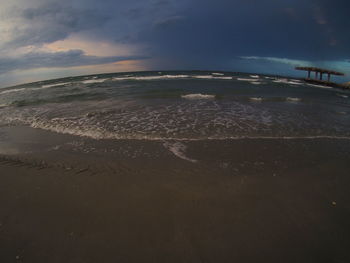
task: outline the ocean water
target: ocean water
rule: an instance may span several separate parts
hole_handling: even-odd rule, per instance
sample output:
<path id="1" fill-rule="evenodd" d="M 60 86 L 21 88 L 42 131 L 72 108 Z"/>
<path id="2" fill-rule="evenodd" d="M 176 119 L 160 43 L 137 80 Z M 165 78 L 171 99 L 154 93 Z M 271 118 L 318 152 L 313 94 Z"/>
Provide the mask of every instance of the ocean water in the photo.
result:
<path id="1" fill-rule="evenodd" d="M 117 139 L 174 140 L 196 140 L 248 138 L 341 138 L 350 139 L 350 92 L 317 85 L 310 85 L 299 80 L 266 76 L 220 72 L 157 72 L 123 73 L 97 75 L 67 78 L 40 82 L 0 89 L 0 126 L 10 126 L 23 125 L 55 132 L 88 137 L 95 139 Z"/>

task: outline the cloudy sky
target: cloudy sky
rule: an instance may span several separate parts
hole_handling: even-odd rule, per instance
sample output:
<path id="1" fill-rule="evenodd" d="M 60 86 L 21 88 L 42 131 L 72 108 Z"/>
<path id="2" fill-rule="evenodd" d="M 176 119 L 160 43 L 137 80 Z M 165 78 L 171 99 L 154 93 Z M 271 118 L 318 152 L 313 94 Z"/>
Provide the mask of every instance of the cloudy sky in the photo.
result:
<path id="1" fill-rule="evenodd" d="M 350 70 L 350 1 L 344 0 L 148 0 L 0 0 L 0 87 L 33 81 L 68 76 L 110 72 L 149 70 L 203 69 L 236 71 L 293 75 L 299 74 L 292 69 L 298 65 L 311 65 L 339 70 L 349 74 L 343 81 L 349 80 Z"/>

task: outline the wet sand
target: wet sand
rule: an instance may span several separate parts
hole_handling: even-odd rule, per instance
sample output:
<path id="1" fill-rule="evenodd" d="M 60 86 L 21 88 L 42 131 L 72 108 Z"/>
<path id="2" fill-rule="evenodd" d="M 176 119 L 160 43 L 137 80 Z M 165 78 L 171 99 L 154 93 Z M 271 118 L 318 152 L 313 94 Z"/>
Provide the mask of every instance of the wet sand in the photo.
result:
<path id="1" fill-rule="evenodd" d="M 130 141 L 97 141 L 41 131 L 23 127 L 0 128 L 0 262 L 350 262 L 350 230 L 350 141 L 321 139 L 315 140 L 246 140 L 182 142 L 186 147 L 185 156 L 198 162 L 192 162 L 179 158 L 164 146 L 164 142 Z"/>

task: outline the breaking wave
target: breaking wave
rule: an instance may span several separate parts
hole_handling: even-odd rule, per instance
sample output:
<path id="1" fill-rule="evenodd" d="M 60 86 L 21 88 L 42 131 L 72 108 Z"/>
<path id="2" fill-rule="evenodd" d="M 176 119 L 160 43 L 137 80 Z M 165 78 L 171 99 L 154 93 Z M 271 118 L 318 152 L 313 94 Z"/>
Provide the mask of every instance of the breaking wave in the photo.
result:
<path id="1" fill-rule="evenodd" d="M 341 97 L 347 99 L 348 97 L 348 95 L 342 94 L 335 94 L 339 97 Z"/>
<path id="2" fill-rule="evenodd" d="M 208 75 L 196 75 L 198 76 L 193 76 L 193 78 L 200 79 L 209 79 L 224 80 L 232 80 L 232 77 L 223 77 Z"/>
<path id="3" fill-rule="evenodd" d="M 237 78 L 237 80 L 241 81 L 254 82 L 258 81 L 258 79 L 252 78 Z"/>
<path id="4" fill-rule="evenodd" d="M 263 98 L 259 97 L 252 97 L 248 99 L 252 100 L 251 101 L 259 102 L 263 101 Z"/>
<path id="5" fill-rule="evenodd" d="M 109 79 L 88 79 L 90 80 L 85 80 L 81 82 L 85 84 L 86 84 L 101 83 L 106 81 L 107 80 Z"/>
<path id="6" fill-rule="evenodd" d="M 13 93 L 23 92 L 34 91 L 45 89 L 57 86 L 59 85 L 54 84 L 56 85 L 45 85 L 40 87 L 32 88 L 27 88 L 11 89 L 5 90 L 1 92 L 0 91 L 0 95 L 8 94 Z M 61 87 L 61 84 L 60 85 Z"/>
<path id="7" fill-rule="evenodd" d="M 328 86 L 313 84 L 311 84 L 307 83 L 308 86 L 313 87 L 325 89 L 332 89 L 332 87 Z"/>
<path id="8" fill-rule="evenodd" d="M 287 96 L 286 101 L 293 102 L 299 102 L 302 100 L 300 98 L 288 97 Z"/>
<path id="9" fill-rule="evenodd" d="M 116 81 L 144 81 L 161 80 L 182 79 L 203 79 L 224 80 L 232 80 L 232 77 L 228 76 L 224 76 L 224 74 L 218 73 L 214 74 L 210 75 L 183 75 L 185 74 L 179 75 L 165 75 L 145 76 L 124 76 L 116 77 L 111 80 Z"/>
<path id="10" fill-rule="evenodd" d="M 304 83 L 299 80 L 293 80 L 285 79 L 281 78 L 283 79 L 276 79 L 271 82 L 277 83 L 281 83 L 289 85 L 304 85 Z"/>
<path id="11" fill-rule="evenodd" d="M 185 99 L 193 100 L 200 99 L 215 99 L 215 95 L 203 94 L 188 94 L 186 95 L 182 95 L 181 97 Z"/>
<path id="12" fill-rule="evenodd" d="M 46 88 L 48 88 L 55 87 L 69 85 L 67 84 L 71 84 L 71 82 L 67 82 L 65 83 L 60 83 L 50 84 L 44 85 L 41 87 L 45 89 Z"/>
<path id="13" fill-rule="evenodd" d="M 134 80 L 143 81 L 160 80 L 175 79 L 186 79 L 192 77 L 189 75 L 158 75 L 156 76 L 126 76 L 116 77 L 111 80 L 116 81 L 123 81 L 127 80 L 130 81 Z"/>

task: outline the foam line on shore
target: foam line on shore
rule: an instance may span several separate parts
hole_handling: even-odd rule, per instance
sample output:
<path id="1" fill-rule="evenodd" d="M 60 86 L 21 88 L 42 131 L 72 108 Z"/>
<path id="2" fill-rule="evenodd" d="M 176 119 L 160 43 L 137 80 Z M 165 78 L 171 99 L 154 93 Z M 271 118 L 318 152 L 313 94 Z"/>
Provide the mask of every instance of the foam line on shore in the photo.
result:
<path id="1" fill-rule="evenodd" d="M 101 140 L 128 140 L 151 141 L 204 141 L 208 140 L 212 141 L 233 140 L 260 140 L 258 139 L 267 140 L 314 140 L 323 139 L 346 140 L 350 140 L 350 136 L 320 135 L 298 136 L 241 136 L 228 136 L 219 138 L 215 137 L 195 138 L 186 138 L 166 137 L 146 136 L 148 135 L 131 137 L 123 136 L 119 136 L 113 133 L 104 133 L 93 131 L 78 131 L 74 129 L 64 128 L 66 129 L 58 129 L 54 127 L 40 127 L 39 125 L 35 125 L 31 128 L 45 130 L 61 134 L 68 134 L 73 136 L 84 137 L 92 139 Z"/>
<path id="2" fill-rule="evenodd" d="M 166 142 L 162 145 L 176 156 L 181 159 L 194 163 L 198 162 L 197 160 L 193 159 L 190 158 L 186 156 L 186 152 L 187 146 L 184 144 L 180 142 Z"/>

